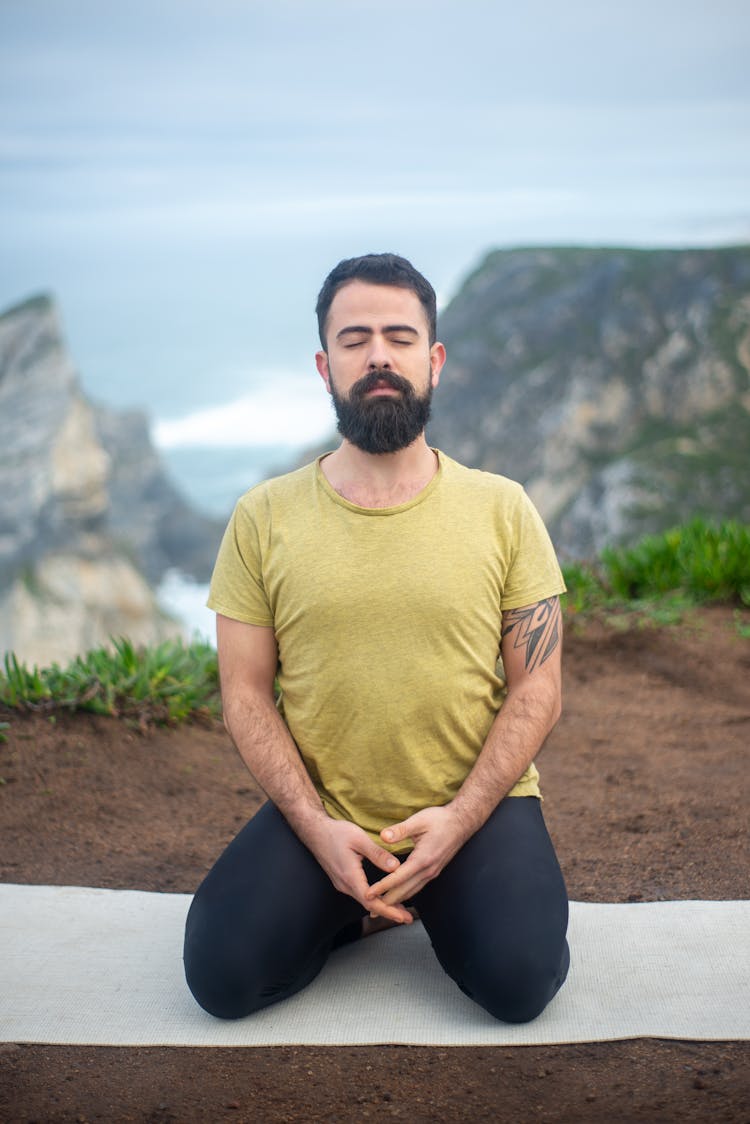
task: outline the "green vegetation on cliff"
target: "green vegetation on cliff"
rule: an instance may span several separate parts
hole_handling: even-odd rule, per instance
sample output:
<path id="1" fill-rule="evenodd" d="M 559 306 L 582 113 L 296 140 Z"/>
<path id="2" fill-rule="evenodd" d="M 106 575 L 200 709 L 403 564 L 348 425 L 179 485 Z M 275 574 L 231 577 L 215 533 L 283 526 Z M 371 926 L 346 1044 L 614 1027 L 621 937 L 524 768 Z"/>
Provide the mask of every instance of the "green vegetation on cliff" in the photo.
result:
<path id="1" fill-rule="evenodd" d="M 563 567 L 568 591 L 566 602 L 570 611 L 585 611 L 601 607 L 625 608 L 646 603 L 654 606 L 665 599 L 685 605 L 712 602 L 734 603 L 750 607 L 750 526 L 734 521 L 715 524 L 697 518 L 658 535 L 646 536 L 632 547 L 606 548 L 596 564 L 574 564 Z"/>
<path id="2" fill-rule="evenodd" d="M 127 639 L 114 640 L 112 649 L 98 648 L 72 661 L 64 669 L 55 664 L 46 669 L 29 668 L 10 653 L 4 657 L 4 674 L 0 672 L 0 704 L 10 709 L 46 712 L 83 710 L 129 720 L 142 729 L 154 724 L 172 724 L 186 720 L 210 719 L 221 715 L 216 652 L 209 644 L 197 643 L 187 646 L 173 639 L 151 648 L 137 648 Z"/>

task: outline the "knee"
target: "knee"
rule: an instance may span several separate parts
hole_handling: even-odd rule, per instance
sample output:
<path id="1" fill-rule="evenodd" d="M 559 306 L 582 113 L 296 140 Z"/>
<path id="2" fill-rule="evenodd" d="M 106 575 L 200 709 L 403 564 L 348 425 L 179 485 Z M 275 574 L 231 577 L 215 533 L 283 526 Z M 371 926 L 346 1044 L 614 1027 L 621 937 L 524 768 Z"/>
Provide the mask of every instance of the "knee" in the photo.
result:
<path id="1" fill-rule="evenodd" d="M 562 985 L 567 975 L 569 960 L 568 948 L 566 943 L 560 960 L 551 968 L 541 965 L 530 957 L 520 956 L 512 962 L 506 960 L 498 970 L 484 974 L 475 981 L 467 993 L 496 1019 L 508 1023 L 520 1024 L 532 1021 L 541 1014 Z"/>
<path id="2" fill-rule="evenodd" d="M 188 987 L 196 1001 L 206 1012 L 220 1019 L 238 1019 L 250 1014 L 263 1005 L 257 1001 L 255 990 L 247 979 L 247 965 L 237 963 L 220 948 L 204 949 L 186 939 L 183 958 L 185 976 Z"/>
<path id="3" fill-rule="evenodd" d="M 228 974 L 205 971 L 190 964 L 186 956 L 184 963 L 187 984 L 194 998 L 201 1008 L 209 1014 L 219 1019 L 228 1020 L 240 1019 L 259 1009 L 261 1004 L 247 1001 L 246 993 L 237 978 Z"/>
<path id="4" fill-rule="evenodd" d="M 521 1024 L 529 1022 L 538 1017 L 547 1005 L 550 997 L 547 989 L 514 981 L 509 985 L 484 989 L 484 993 L 474 994 L 475 1001 L 497 1020 L 511 1024 Z"/>
<path id="5" fill-rule="evenodd" d="M 212 924 L 207 919 L 197 916 L 195 911 L 190 912 L 186 926 L 183 959 L 186 982 L 197 1003 L 209 1014 L 222 1019 L 242 1018 L 265 1005 L 259 995 L 260 989 L 255 978 L 253 959 L 246 946 L 232 939 L 232 932 Z"/>

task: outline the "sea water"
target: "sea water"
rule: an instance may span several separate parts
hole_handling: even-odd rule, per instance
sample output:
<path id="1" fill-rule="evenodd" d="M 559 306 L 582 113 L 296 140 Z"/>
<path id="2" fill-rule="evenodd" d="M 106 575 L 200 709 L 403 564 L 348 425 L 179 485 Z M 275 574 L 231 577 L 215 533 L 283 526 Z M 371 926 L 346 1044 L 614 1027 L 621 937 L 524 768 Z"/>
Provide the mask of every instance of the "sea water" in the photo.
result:
<path id="1" fill-rule="evenodd" d="M 295 444 L 278 442 L 261 445 L 198 447 L 181 447 L 162 449 L 161 456 L 167 472 L 192 506 L 208 515 L 228 518 L 238 497 L 263 479 L 287 471 L 297 463 L 302 453 L 301 447 Z"/>

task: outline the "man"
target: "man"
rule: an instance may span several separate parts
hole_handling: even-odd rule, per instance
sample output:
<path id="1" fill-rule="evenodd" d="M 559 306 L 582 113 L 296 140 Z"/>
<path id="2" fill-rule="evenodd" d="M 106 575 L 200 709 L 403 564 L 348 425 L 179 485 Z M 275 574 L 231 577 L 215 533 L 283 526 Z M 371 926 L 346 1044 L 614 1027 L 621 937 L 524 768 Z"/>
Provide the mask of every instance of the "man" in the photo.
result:
<path id="1" fill-rule="evenodd" d="M 446 353 L 435 332 L 435 293 L 427 281 L 404 258 L 382 253 L 340 262 L 323 285 L 317 307 L 321 344 L 315 363 L 335 406 L 342 444 L 310 466 L 256 486 L 240 499 L 226 531 L 212 581 L 209 604 L 215 611 L 225 723 L 244 761 L 269 799 L 224 852 L 195 895 L 186 926 L 185 964 L 188 983 L 199 1004 L 218 1017 L 238 1018 L 297 992 L 315 977 L 332 949 L 368 928 L 411 923 L 417 910 L 441 964 L 463 991 L 498 1019 L 522 1023 L 537 1016 L 563 983 L 568 969 L 566 890 L 543 820 L 534 758 L 560 714 L 561 575 L 544 526 L 519 484 L 464 467 L 427 445 L 424 430 Z"/>

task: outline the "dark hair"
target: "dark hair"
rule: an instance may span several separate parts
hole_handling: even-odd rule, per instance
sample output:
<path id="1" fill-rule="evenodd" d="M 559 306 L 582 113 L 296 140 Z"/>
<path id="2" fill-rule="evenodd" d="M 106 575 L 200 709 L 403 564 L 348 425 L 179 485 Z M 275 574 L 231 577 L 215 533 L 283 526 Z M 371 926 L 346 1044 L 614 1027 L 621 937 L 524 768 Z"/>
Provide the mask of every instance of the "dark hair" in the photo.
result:
<path id="1" fill-rule="evenodd" d="M 379 253 L 343 260 L 336 265 L 326 278 L 318 296 L 316 307 L 319 334 L 322 347 L 326 350 L 326 324 L 332 302 L 339 289 L 351 281 L 358 280 L 372 284 L 391 286 L 407 289 L 415 293 L 424 308 L 428 324 L 430 346 L 436 341 L 436 294 L 431 284 L 414 267 L 406 258 L 390 253 Z"/>

